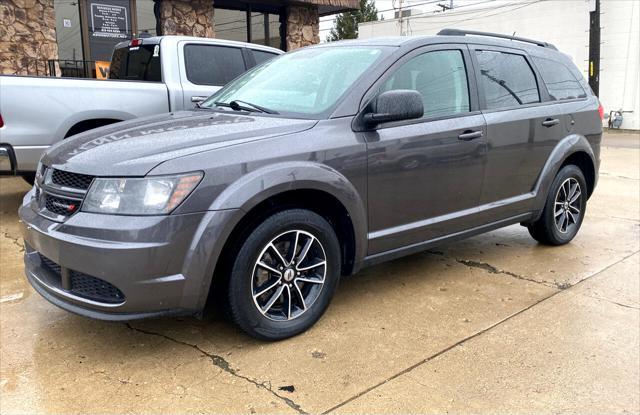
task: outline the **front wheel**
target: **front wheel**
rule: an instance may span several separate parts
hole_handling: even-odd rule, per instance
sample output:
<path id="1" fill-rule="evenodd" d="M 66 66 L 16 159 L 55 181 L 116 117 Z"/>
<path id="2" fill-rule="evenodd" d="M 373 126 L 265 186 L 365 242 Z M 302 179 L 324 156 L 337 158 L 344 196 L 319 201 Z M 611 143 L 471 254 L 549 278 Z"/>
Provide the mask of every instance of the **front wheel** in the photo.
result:
<path id="1" fill-rule="evenodd" d="M 541 243 L 551 245 L 561 245 L 570 242 L 576 235 L 581 226 L 585 214 L 587 197 L 587 185 L 582 171 L 576 165 L 567 165 L 560 170 L 553 182 L 548 195 L 545 206 L 540 219 L 527 227 L 532 237 Z"/>
<path id="2" fill-rule="evenodd" d="M 230 278 L 228 296 L 230 314 L 233 321 L 251 336 L 266 340 L 277 340 L 291 337 L 308 329 L 322 316 L 332 297 L 339 281 L 341 259 L 339 242 L 331 225 L 322 217 L 308 210 L 293 209 L 274 214 L 259 225 L 247 238 L 235 259 Z"/>

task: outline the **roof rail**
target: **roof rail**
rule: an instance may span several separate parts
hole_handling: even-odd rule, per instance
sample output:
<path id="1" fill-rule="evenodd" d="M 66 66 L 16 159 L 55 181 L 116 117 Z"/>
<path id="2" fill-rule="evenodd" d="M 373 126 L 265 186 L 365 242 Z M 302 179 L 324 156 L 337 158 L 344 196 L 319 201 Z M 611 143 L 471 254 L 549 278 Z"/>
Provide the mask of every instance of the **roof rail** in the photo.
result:
<path id="1" fill-rule="evenodd" d="M 526 38 L 519 37 L 495 33 L 478 31 L 445 28 L 438 32 L 437 35 L 452 36 L 460 36 L 471 35 L 491 37 L 512 40 L 534 44 L 539 46 L 553 49 L 558 50 L 555 46 L 549 43 Z"/>

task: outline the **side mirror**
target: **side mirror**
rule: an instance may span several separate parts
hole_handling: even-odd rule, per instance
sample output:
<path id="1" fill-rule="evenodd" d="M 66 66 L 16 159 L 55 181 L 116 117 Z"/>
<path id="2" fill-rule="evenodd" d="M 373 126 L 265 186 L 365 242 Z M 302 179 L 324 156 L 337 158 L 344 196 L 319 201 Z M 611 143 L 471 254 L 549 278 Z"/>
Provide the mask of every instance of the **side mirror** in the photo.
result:
<path id="1" fill-rule="evenodd" d="M 420 93 L 414 90 L 390 90 L 380 94 L 371 105 L 372 111 L 363 115 L 363 121 L 368 128 L 372 128 L 381 123 L 388 122 L 420 118 L 423 116 L 424 112 L 422 97 Z"/>

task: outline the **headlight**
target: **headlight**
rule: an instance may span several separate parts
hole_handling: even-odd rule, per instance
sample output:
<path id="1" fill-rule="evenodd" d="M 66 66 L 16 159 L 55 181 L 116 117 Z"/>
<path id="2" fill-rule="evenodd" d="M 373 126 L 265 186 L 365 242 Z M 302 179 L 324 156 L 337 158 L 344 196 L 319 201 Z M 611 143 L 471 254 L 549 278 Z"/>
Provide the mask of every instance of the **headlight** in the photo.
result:
<path id="1" fill-rule="evenodd" d="M 154 176 L 143 178 L 98 178 L 94 179 L 82 205 L 82 211 L 100 213 L 131 215 L 153 215 L 168 214 L 180 204 L 191 192 L 202 178 L 202 172 L 173 176 Z"/>

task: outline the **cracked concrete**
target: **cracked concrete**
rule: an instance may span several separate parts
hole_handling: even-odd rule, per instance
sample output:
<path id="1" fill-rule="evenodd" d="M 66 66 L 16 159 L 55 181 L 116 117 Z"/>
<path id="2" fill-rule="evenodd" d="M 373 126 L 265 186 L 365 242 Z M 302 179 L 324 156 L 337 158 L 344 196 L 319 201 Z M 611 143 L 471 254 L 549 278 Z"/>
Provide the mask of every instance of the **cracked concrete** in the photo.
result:
<path id="1" fill-rule="evenodd" d="M 0 406 L 3 413 L 254 413 L 487 412 L 518 413 L 587 412 L 640 412 L 639 336 L 640 316 L 639 256 L 640 244 L 640 145 L 628 137 L 608 136 L 602 152 L 602 177 L 589 206 L 583 228 L 573 244 L 557 248 L 539 246 L 517 225 L 370 268 L 342 282 L 326 315 L 307 333 L 279 343 L 263 343 L 249 338 L 215 314 L 202 321 L 187 318 L 145 320 L 124 324 L 95 321 L 69 314 L 47 303 L 27 285 L 23 276 L 21 245 L 15 211 L 28 186 L 17 179 L 0 178 Z"/>
<path id="2" fill-rule="evenodd" d="M 162 338 L 194 349 L 200 353 L 210 358 L 213 364 L 228 373 L 234 376 L 244 380 L 252 384 L 269 392 L 277 398 L 281 400 L 291 408 L 302 414 L 306 414 L 308 412 L 303 411 L 301 407 L 292 400 L 282 396 L 272 390 L 271 386 L 269 381 L 263 382 L 259 382 L 246 376 L 239 374 L 237 370 L 233 369 L 227 361 L 222 357 L 208 352 L 202 349 L 197 344 L 192 344 L 173 338 L 161 333 L 157 333 L 144 330 L 135 327 L 129 323 L 124 324 L 130 329 L 144 334 L 162 337 Z M 286 387 L 281 387 L 280 390 L 286 390 Z"/>

